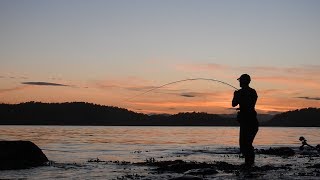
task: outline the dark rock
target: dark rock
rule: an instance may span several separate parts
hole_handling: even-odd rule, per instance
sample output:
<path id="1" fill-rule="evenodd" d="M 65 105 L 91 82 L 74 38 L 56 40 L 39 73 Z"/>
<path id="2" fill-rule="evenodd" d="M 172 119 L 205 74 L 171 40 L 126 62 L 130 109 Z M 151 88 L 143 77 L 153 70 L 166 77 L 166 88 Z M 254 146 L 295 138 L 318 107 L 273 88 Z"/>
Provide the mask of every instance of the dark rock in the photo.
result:
<path id="1" fill-rule="evenodd" d="M 29 141 L 0 141 L 0 170 L 22 169 L 39 166 L 45 165 L 48 161 L 47 157 L 46 156 L 38 146 L 37 146 L 33 143 Z"/>
<path id="2" fill-rule="evenodd" d="M 282 169 L 287 170 L 291 170 L 292 168 L 286 165 L 282 166 L 277 166 L 279 167 L 268 165 L 263 165 L 265 166 L 258 167 L 256 166 L 252 167 L 252 171 L 260 172 L 267 171 L 277 170 Z"/>
<path id="3" fill-rule="evenodd" d="M 169 180 L 202 180 L 202 178 L 195 176 L 190 176 L 186 175 L 184 176 L 172 178 Z"/>
<path id="4" fill-rule="evenodd" d="M 145 162 L 138 163 L 134 163 L 135 165 L 152 166 L 157 167 L 157 169 L 156 170 L 160 172 L 167 171 L 178 173 L 183 173 L 190 170 L 194 169 L 213 168 L 215 167 L 211 164 L 203 162 L 196 162 L 192 161 L 190 162 L 181 160 L 167 161 L 157 161 L 153 160 L 153 161 L 148 160 Z"/>
<path id="5" fill-rule="evenodd" d="M 226 162 L 220 161 L 221 162 L 217 162 L 216 161 L 215 166 L 218 170 L 227 171 L 239 170 L 241 167 L 241 165 L 236 165 L 230 164 Z"/>
<path id="6" fill-rule="evenodd" d="M 315 168 L 320 169 L 320 164 L 315 164 L 311 166 L 306 167 L 309 168 Z"/>
<path id="7" fill-rule="evenodd" d="M 192 175 L 208 175 L 217 174 L 218 172 L 216 169 L 212 168 L 205 168 L 201 169 L 192 169 L 185 172 L 185 174 Z"/>
<path id="8" fill-rule="evenodd" d="M 103 162 L 107 162 L 102 160 L 101 160 L 98 158 L 94 159 L 91 159 L 87 161 L 90 162 L 94 162 L 98 163 Z"/>
<path id="9" fill-rule="evenodd" d="M 278 148 L 271 148 L 266 150 L 264 149 L 257 150 L 257 153 L 260 154 L 274 155 L 279 156 L 291 156 L 295 155 L 295 153 L 293 149 L 288 147 L 282 147 Z"/>
<path id="10" fill-rule="evenodd" d="M 189 170 L 194 169 L 211 168 L 213 168 L 213 165 L 205 163 L 193 162 L 178 161 L 180 160 L 176 161 L 172 161 L 172 163 L 167 162 L 161 163 L 158 164 L 158 171 L 170 171 L 178 173 L 183 173 Z"/>

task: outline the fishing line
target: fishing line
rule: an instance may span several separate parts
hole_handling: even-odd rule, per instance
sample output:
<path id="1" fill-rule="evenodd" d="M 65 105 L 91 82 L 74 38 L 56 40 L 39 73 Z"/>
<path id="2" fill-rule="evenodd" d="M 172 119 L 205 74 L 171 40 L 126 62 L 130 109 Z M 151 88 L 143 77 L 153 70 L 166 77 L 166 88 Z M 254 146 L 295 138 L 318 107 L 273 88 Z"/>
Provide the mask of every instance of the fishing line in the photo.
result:
<path id="1" fill-rule="evenodd" d="M 125 99 L 125 101 L 128 101 L 140 96 L 141 96 L 155 90 L 169 85 L 183 82 L 187 81 L 191 81 L 202 80 L 216 82 L 226 85 L 235 89 L 236 90 L 237 90 L 239 89 L 234 86 L 230 84 L 220 80 L 207 78 L 187 78 L 189 79 L 185 79 L 171 82 L 154 88 L 148 90 L 132 97 Z"/>

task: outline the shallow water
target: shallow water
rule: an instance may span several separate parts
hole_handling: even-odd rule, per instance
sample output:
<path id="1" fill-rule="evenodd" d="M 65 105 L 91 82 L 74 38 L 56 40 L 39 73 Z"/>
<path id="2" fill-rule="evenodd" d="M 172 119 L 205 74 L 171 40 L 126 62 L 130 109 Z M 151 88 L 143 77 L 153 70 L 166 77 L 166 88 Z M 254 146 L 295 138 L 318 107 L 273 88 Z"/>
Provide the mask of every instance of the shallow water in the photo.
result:
<path id="1" fill-rule="evenodd" d="M 244 160 L 238 158 L 238 139 L 239 127 L 114 127 L 92 126 L 0 126 L 0 140 L 30 140 L 39 146 L 53 163 L 54 165 L 24 170 L 4 171 L 0 171 L 0 178 L 4 178 L 61 179 L 79 178 L 86 179 L 115 179 L 124 175 L 137 173 L 140 175 L 148 176 L 148 172 L 144 168 L 126 167 L 120 166 L 115 164 L 89 163 L 88 160 L 98 158 L 104 161 L 121 161 L 140 162 L 153 157 L 157 160 L 170 160 L 181 159 L 189 161 L 199 161 L 204 162 L 223 161 L 235 164 L 239 164 Z M 300 136 L 304 136 L 310 144 L 320 144 L 320 128 L 305 128 L 299 127 L 295 128 L 261 127 L 254 142 L 255 148 L 279 147 L 284 146 L 291 147 L 297 150 L 301 143 L 298 139 Z M 290 163 L 290 159 L 284 159 L 273 157 L 262 157 L 257 157 L 257 165 L 284 163 Z"/>

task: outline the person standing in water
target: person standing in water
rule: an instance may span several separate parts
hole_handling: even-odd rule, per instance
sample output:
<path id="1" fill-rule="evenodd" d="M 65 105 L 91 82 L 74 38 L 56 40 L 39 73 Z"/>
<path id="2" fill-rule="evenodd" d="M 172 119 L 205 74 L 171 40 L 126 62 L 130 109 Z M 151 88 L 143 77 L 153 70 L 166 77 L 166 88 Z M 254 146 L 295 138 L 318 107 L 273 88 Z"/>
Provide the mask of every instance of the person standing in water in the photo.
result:
<path id="1" fill-rule="evenodd" d="M 237 117 L 237 119 L 240 124 L 240 135 L 239 139 L 240 149 L 241 152 L 245 158 L 245 165 L 252 166 L 255 160 L 254 148 L 252 144 L 257 133 L 259 128 L 259 124 L 257 118 L 257 114 L 255 108 L 256 103 L 258 96 L 256 92 L 253 88 L 249 87 L 251 80 L 250 76 L 247 74 L 243 74 L 237 79 L 240 83 L 241 89 L 235 91 L 232 102 L 232 106 L 235 107 L 239 104 L 239 110 Z"/>

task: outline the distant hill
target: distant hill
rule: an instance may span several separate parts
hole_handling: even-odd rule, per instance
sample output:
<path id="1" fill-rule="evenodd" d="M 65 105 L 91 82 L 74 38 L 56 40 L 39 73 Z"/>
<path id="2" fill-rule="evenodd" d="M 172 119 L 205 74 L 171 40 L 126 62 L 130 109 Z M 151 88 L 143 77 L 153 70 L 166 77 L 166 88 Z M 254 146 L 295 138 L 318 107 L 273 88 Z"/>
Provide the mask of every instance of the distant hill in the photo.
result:
<path id="1" fill-rule="evenodd" d="M 224 115 L 210 114 L 202 112 L 180 113 L 172 115 L 164 114 L 158 114 L 149 115 L 135 112 L 122 108 L 110 106 L 106 106 L 82 102 L 59 103 L 26 102 L 28 103 L 12 104 L 0 104 L 0 125 L 91 125 L 114 126 L 239 126 L 234 115 Z M 307 108 L 283 113 L 273 116 L 265 114 L 258 115 L 258 118 L 262 126 L 315 126 L 320 127 L 320 109 L 314 108 Z"/>
<path id="2" fill-rule="evenodd" d="M 274 117 L 274 114 L 262 114 L 258 113 L 257 118 L 260 123 L 262 123 L 266 122 L 270 120 Z M 223 117 L 235 119 L 237 115 L 235 114 L 218 114 Z"/>
<path id="3" fill-rule="evenodd" d="M 82 102 L 62 103 L 52 103 L 30 102 L 25 103 L 15 104 L 0 104 L 0 124 L 25 125 L 121 125 L 132 124 L 140 120 L 144 120 L 148 118 L 147 115 L 127 110 L 127 109 L 109 106 L 105 106 L 94 104 Z"/>
<path id="4" fill-rule="evenodd" d="M 265 125 L 270 126 L 281 126 L 298 127 L 302 127 L 300 126 L 307 127 L 320 127 L 320 109 L 318 108 L 306 108 L 304 109 L 303 109 L 291 111 L 286 112 L 275 115 L 272 119 L 265 123 Z"/>
<path id="5" fill-rule="evenodd" d="M 30 102 L 25 103 L 15 104 L 0 104 L 0 124 L 3 125 L 89 125 L 124 126 L 236 126 L 237 122 L 231 118 L 225 118 L 218 115 L 194 112 L 192 113 L 181 113 L 173 115 L 148 115 L 131 111 L 121 108 L 109 106 L 105 106 L 94 104 L 81 102 L 63 103 L 52 103 Z"/>

